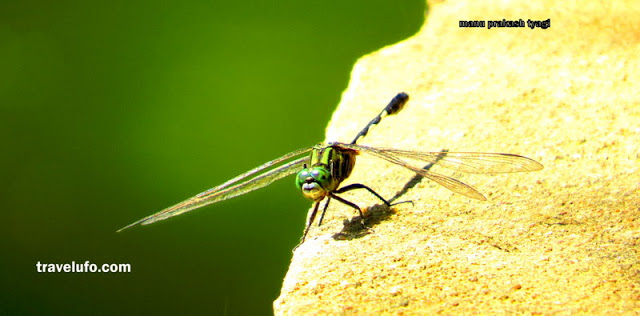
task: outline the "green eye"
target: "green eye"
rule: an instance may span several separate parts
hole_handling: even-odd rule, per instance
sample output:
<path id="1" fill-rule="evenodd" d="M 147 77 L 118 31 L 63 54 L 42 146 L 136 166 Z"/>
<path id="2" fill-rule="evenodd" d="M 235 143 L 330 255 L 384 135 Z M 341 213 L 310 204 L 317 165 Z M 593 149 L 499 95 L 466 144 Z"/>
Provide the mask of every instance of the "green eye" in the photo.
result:
<path id="1" fill-rule="evenodd" d="M 296 176 L 296 185 L 300 189 L 307 179 L 309 177 L 313 178 L 315 182 L 319 182 L 321 184 L 325 184 L 326 181 L 328 181 L 330 175 L 328 170 L 326 168 L 319 166 L 315 167 L 302 169 Z"/>
<path id="2" fill-rule="evenodd" d="M 305 180 L 309 175 L 309 173 L 308 168 L 305 168 L 299 172 L 298 173 L 296 177 L 296 186 L 301 189 L 303 182 L 304 184 Z"/>
<path id="3" fill-rule="evenodd" d="M 313 167 L 310 173 L 311 175 L 316 181 L 321 182 L 327 181 L 329 177 L 329 173 L 327 169 L 323 167 Z"/>

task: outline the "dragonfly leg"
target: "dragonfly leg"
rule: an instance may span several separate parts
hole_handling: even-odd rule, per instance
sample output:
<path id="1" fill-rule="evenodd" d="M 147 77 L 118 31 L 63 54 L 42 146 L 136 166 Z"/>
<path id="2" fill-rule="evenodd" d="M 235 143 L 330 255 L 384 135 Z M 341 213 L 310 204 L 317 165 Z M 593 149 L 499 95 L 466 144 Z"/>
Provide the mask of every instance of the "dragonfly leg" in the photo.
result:
<path id="1" fill-rule="evenodd" d="M 331 199 L 331 197 L 327 197 L 327 201 L 323 209 L 323 211 L 319 220 L 318 226 L 320 226 L 322 222 L 326 211 L 328 207 L 329 203 Z"/>
<path id="2" fill-rule="evenodd" d="M 316 202 L 314 206 L 314 208 L 311 214 L 307 225 L 304 233 L 302 237 L 299 245 L 303 243 L 310 228 L 314 220 L 318 210 L 320 202 Z"/>
<path id="3" fill-rule="evenodd" d="M 338 196 L 332 193 L 330 193 L 330 197 L 331 197 L 353 208 L 357 209 L 360 215 L 361 221 L 361 223 L 364 229 L 368 229 L 367 228 L 364 221 L 364 215 L 362 211 L 359 206 Z"/>
<path id="4" fill-rule="evenodd" d="M 369 192 L 373 194 L 386 204 L 387 206 L 391 206 L 391 204 L 380 195 L 376 192 L 370 188 L 362 184 L 356 183 L 355 184 L 351 184 L 347 186 L 341 188 L 333 192 L 336 193 L 341 193 L 349 191 L 356 189 L 365 189 L 369 191 Z"/>

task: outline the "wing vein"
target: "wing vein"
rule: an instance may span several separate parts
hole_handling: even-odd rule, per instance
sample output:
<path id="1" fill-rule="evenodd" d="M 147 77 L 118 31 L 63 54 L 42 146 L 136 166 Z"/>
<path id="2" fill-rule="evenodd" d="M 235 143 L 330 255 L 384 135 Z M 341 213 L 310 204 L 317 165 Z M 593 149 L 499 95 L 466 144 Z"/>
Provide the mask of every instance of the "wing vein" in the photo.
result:
<path id="1" fill-rule="evenodd" d="M 203 192 L 193 197 L 137 221 L 118 230 L 118 232 L 138 224 L 145 225 L 172 217 L 198 208 L 207 205 L 235 197 L 266 186 L 275 181 L 292 174 L 298 171 L 302 165 L 308 161 L 309 157 L 305 156 L 289 162 L 281 166 L 258 175 L 244 182 L 238 184 L 234 184 L 263 170 L 273 166 L 283 161 L 310 151 L 313 147 L 309 147 L 292 152 L 274 160 L 268 162 L 238 176 L 218 186 Z"/>

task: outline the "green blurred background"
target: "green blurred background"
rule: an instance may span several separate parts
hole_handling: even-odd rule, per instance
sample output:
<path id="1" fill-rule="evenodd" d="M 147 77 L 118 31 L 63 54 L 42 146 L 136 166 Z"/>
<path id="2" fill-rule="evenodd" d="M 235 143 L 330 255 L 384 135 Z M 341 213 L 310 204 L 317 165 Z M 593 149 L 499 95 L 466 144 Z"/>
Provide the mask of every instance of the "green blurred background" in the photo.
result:
<path id="1" fill-rule="evenodd" d="M 358 57 L 408 37 L 418 30 L 426 13 L 423 1 L 189 1 L 172 3 L 152 1 L 2 1 L 0 5 L 0 172 L 1 240 L 2 244 L 0 312 L 151 313 L 270 314 L 295 245 L 303 233 L 306 212 L 311 204 L 295 189 L 293 176 L 256 192 L 165 221 L 116 233 L 123 226 L 216 185 L 275 157 L 324 140 L 324 129 L 347 84 L 352 66 Z M 37 273 L 35 263 L 82 263 L 88 260 L 94 263 L 131 263 L 132 273 Z"/>

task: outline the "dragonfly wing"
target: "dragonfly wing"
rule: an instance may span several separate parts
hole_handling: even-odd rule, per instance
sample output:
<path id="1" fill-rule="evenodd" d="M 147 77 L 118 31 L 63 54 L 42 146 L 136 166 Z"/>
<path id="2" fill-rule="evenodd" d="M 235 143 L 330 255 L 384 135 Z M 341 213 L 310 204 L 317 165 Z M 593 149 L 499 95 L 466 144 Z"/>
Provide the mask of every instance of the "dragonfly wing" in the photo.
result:
<path id="1" fill-rule="evenodd" d="M 193 197 L 154 214 L 141 219 L 117 231 L 118 232 L 130 227 L 140 224 L 145 225 L 172 217 L 198 208 L 207 205 L 241 195 L 266 186 L 275 181 L 292 174 L 300 170 L 303 164 L 308 162 L 309 157 L 302 157 L 254 177 L 249 180 L 238 184 L 232 185 L 236 182 L 240 181 L 264 169 L 272 166 L 284 160 L 291 158 L 296 152 L 297 155 L 310 151 L 311 147 L 285 155 L 277 159 L 264 164 L 237 177 L 228 181 L 221 185 L 201 193 Z"/>
<path id="2" fill-rule="evenodd" d="M 265 169 L 273 166 L 279 163 L 296 156 L 309 152 L 313 147 L 307 147 L 289 153 L 283 156 L 263 164 L 234 178 L 229 180 L 222 184 L 205 192 L 200 194 L 203 194 L 209 191 L 220 190 L 236 182 L 244 179 L 251 175 L 252 175 Z"/>
<path id="3" fill-rule="evenodd" d="M 360 145 L 363 151 L 371 151 L 371 149 L 394 156 L 412 159 L 429 163 L 433 163 L 448 169 L 470 173 L 482 174 L 489 173 L 504 173 L 537 171 L 543 169 L 543 165 L 536 161 L 526 157 L 518 155 L 501 153 L 465 152 L 421 152 L 384 148 L 373 148 Z"/>
<path id="4" fill-rule="evenodd" d="M 413 167 L 408 169 L 410 169 L 419 174 L 431 180 L 436 182 L 441 185 L 454 192 L 471 198 L 479 200 L 486 201 L 486 197 L 478 191 L 472 187 L 460 181 L 450 177 L 445 176 L 422 169 L 414 168 Z"/>
<path id="5" fill-rule="evenodd" d="M 543 165 L 536 161 L 526 157 L 514 154 L 496 153 L 466 152 L 444 152 L 440 153 L 418 152 L 391 149 L 385 150 L 395 155 L 412 159 L 429 162 L 438 158 L 438 165 L 450 169 L 470 173 L 504 173 L 537 171 L 543 169 Z"/>
<path id="6" fill-rule="evenodd" d="M 480 200 L 487 200 L 480 192 L 468 185 L 456 179 L 442 175 L 420 168 L 411 165 L 403 160 L 396 157 L 395 150 L 389 149 L 379 149 L 360 145 L 337 143 L 335 145 L 355 150 L 361 153 L 372 155 L 398 165 L 402 166 L 415 172 L 429 179 L 434 181 L 452 191 L 466 196 L 472 198 Z M 439 162 L 444 158 L 437 157 L 443 153 L 428 153 L 433 155 L 433 159 L 432 163 Z M 408 153 L 413 153 L 408 151 L 402 151 Z M 425 162 L 429 160 L 421 160 Z"/>

